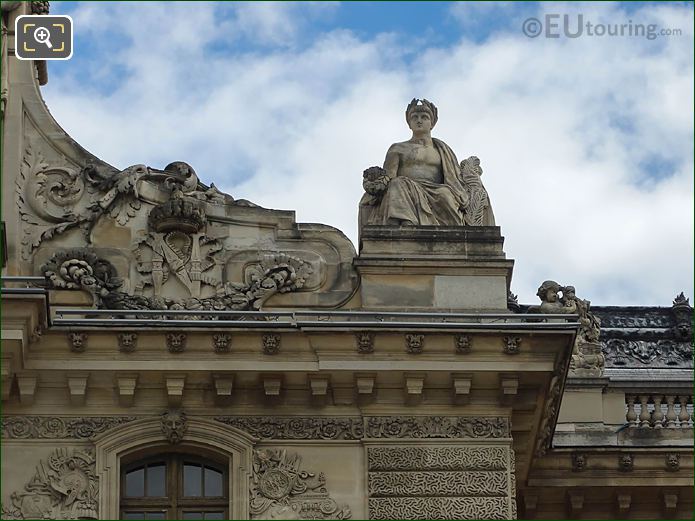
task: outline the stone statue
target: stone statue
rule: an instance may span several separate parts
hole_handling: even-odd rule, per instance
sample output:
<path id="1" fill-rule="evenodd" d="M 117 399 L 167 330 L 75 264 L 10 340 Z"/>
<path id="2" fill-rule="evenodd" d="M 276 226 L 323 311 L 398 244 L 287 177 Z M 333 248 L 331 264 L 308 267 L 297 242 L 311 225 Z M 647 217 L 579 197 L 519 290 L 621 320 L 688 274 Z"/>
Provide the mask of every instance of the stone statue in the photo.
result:
<path id="1" fill-rule="evenodd" d="M 578 314 L 580 325 L 573 349 L 570 369 L 572 376 L 587 377 L 602 377 L 605 360 L 599 340 L 600 334 L 600 319 L 590 311 L 590 302 L 576 297 L 574 286 L 563 286 L 553 280 L 547 280 L 542 283 L 537 292 L 537 296 L 541 299 L 541 304 L 537 306 L 529 306 L 528 313 L 565 314 Z"/>
<path id="2" fill-rule="evenodd" d="M 413 99 L 406 109 L 406 120 L 412 132 L 412 137 L 407 141 L 393 144 L 387 152 L 383 168 L 371 167 L 363 173 L 363 186 L 366 192 L 360 203 L 360 228 L 368 224 L 406 226 L 425 225 L 448 226 L 479 225 L 491 226 L 495 224 L 488 197 L 480 179 L 482 172 L 478 158 L 472 157 L 459 164 L 453 151 L 445 142 L 431 137 L 431 131 L 438 119 L 437 107 L 427 100 Z"/>

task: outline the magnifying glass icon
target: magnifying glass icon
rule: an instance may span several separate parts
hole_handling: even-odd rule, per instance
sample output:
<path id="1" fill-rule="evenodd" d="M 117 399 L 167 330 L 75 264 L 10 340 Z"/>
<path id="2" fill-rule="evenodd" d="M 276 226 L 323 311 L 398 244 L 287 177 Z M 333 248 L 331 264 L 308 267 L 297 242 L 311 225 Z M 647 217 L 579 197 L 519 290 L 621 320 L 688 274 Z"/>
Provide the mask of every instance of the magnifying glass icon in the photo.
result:
<path id="1" fill-rule="evenodd" d="M 34 37 L 37 42 L 45 44 L 50 50 L 53 47 L 50 41 L 50 32 L 44 27 L 38 27 L 34 32 Z"/>

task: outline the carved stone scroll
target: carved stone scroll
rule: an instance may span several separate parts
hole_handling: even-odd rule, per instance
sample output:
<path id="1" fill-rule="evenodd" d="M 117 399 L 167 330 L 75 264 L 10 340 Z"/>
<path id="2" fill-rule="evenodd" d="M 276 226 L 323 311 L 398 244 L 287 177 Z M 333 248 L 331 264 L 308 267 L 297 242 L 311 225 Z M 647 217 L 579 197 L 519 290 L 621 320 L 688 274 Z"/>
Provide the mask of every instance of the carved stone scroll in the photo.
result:
<path id="1" fill-rule="evenodd" d="M 252 519 L 349 519 L 352 514 L 348 505 L 340 505 L 331 498 L 326 488 L 326 478 L 323 473 L 316 474 L 302 469 L 301 458 L 298 454 L 288 454 L 285 450 L 267 449 L 254 450 L 252 484 L 250 490 L 250 513 Z"/>
<path id="2" fill-rule="evenodd" d="M 92 450 L 74 450 L 70 452 L 64 448 L 59 448 L 44 461 L 39 462 L 34 476 L 25 486 L 24 491 L 13 492 L 10 497 L 11 506 L 6 505 L 2 506 L 2 519 L 98 519 L 98 479 L 95 473 L 95 456 Z"/>

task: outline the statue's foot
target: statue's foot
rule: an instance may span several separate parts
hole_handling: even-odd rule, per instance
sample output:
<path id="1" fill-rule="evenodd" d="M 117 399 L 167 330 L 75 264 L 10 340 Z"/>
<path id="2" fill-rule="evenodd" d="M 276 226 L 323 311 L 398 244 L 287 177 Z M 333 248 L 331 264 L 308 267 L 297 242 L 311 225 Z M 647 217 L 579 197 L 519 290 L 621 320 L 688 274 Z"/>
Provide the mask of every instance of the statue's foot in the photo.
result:
<path id="1" fill-rule="evenodd" d="M 386 222 L 387 225 L 394 226 L 398 226 L 401 224 L 399 220 L 395 218 L 388 218 Z"/>
<path id="2" fill-rule="evenodd" d="M 408 220 L 402 220 L 400 223 L 401 226 L 406 227 L 412 227 L 416 224 Z"/>

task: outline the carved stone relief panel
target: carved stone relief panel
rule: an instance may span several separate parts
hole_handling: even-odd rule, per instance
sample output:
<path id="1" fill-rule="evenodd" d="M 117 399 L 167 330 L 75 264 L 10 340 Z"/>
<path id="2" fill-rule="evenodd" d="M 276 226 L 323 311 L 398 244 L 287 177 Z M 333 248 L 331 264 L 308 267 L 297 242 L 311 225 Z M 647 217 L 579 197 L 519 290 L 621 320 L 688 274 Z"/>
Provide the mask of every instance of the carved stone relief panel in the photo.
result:
<path id="1" fill-rule="evenodd" d="M 98 304 L 103 308 L 128 309 L 258 309 L 270 298 L 276 297 L 279 306 L 336 307 L 351 297 L 359 282 L 352 266 L 354 247 L 342 233 L 328 226 L 296 223 L 292 212 L 264 209 L 245 200 L 235 198 L 201 182 L 191 166 L 177 160 L 162 169 L 137 164 L 119 171 L 79 149 L 57 151 L 27 116 L 22 164 L 14 183 L 21 247 L 16 261 L 21 268 L 28 267 L 21 275 L 43 274 L 41 267 L 53 254 L 76 248 L 98 253 L 102 260 L 116 266 L 120 283 L 104 290 L 115 295 L 110 299 L 101 294 Z M 65 289 L 91 290 L 81 283 Z M 52 280 L 57 288 L 66 278 L 59 276 Z"/>
<path id="2" fill-rule="evenodd" d="M 414 446 L 380 446 L 368 447 L 368 488 L 369 518 L 375 519 L 514 519 L 516 510 L 514 485 L 513 452 L 510 446 L 428 446 L 418 445 Z"/>
<path id="3" fill-rule="evenodd" d="M 349 519 L 352 514 L 348 505 L 340 505 L 330 495 L 326 486 L 328 478 L 321 472 L 317 473 L 303 468 L 301 456 L 278 449 L 259 449 L 254 452 L 252 481 L 250 491 L 250 513 L 252 519 Z"/>
<path id="4" fill-rule="evenodd" d="M 1 505 L 2 519 L 98 519 L 98 485 L 95 470 L 95 455 L 92 449 L 74 449 L 58 448 L 44 460 L 39 461 L 34 475 L 22 490 L 11 492 L 9 503 Z"/>

